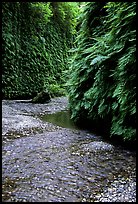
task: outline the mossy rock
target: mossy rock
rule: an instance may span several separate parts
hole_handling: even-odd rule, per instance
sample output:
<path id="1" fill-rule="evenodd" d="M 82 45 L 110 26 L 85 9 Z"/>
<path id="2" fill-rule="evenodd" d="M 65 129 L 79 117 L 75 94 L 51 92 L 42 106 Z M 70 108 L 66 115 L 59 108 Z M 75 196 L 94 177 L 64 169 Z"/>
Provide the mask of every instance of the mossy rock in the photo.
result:
<path id="1" fill-rule="evenodd" d="M 38 95 L 34 97 L 31 101 L 33 103 L 46 103 L 50 101 L 51 100 L 50 93 L 49 95 L 48 91 L 41 91 L 41 92 L 37 94 Z"/>

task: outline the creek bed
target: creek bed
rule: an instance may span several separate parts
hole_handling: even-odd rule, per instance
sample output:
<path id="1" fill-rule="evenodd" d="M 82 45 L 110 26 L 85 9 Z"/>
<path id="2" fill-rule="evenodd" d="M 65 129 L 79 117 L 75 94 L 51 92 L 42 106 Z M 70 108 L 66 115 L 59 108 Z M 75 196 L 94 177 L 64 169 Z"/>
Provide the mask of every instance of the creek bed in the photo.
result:
<path id="1" fill-rule="evenodd" d="M 136 153 L 119 146 L 118 147 L 106 141 L 100 136 L 85 130 L 81 130 L 75 127 L 74 124 L 69 125 L 70 121 L 66 114 L 68 107 L 68 102 L 66 97 L 58 97 L 53 99 L 48 104 L 32 104 L 28 101 L 8 100 L 4 100 L 2 104 L 2 130 L 3 136 L 2 159 L 2 198 L 3 202 L 136 202 Z M 62 118 L 62 123 L 65 122 L 65 127 L 59 122 L 60 118 Z M 57 119 L 50 121 L 56 114 Z M 48 114 L 54 114 L 49 117 L 44 116 Z M 64 121 L 65 114 L 66 116 Z"/>

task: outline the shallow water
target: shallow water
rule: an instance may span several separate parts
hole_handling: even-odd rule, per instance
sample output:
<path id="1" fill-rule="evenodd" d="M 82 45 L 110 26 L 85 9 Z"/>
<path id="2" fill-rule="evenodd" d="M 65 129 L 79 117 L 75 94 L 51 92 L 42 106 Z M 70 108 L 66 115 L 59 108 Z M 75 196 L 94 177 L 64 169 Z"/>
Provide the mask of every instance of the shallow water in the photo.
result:
<path id="1" fill-rule="evenodd" d="M 25 103 L 17 101 L 3 101 L 3 118 L 2 129 L 3 134 L 2 163 L 2 196 L 3 202 L 85 202 L 83 201 L 92 202 L 97 201 L 97 196 L 108 189 L 112 187 L 112 183 L 123 180 L 125 184 L 133 183 L 132 196 L 122 192 L 124 202 L 135 200 L 136 166 L 136 157 L 135 153 L 124 149 L 121 147 L 116 147 L 109 142 L 105 142 L 101 136 L 88 132 L 90 131 L 77 129 L 69 118 L 67 110 L 67 102 L 65 98 L 56 98 L 48 104 L 37 104 L 33 105 L 29 103 Z M 121 191 L 123 188 L 121 182 L 118 189 Z M 120 195 L 116 198 L 120 201 Z M 47 112 L 53 114 L 46 114 Z"/>
<path id="2" fill-rule="evenodd" d="M 81 128 L 77 127 L 77 125 L 75 125 L 75 123 L 71 120 L 71 116 L 69 111 L 67 109 L 66 111 L 62 111 L 51 114 L 47 114 L 42 116 L 41 119 L 44 121 L 46 121 L 58 126 L 66 128 L 74 129 L 78 129 L 77 130 Z"/>

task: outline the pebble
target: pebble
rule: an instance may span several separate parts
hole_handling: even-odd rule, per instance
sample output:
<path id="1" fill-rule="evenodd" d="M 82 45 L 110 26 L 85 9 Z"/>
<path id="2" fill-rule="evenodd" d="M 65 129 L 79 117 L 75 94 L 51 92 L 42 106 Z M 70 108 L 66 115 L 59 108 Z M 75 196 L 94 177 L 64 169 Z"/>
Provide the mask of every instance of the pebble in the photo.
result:
<path id="1" fill-rule="evenodd" d="M 119 176 L 118 180 L 114 180 L 110 185 L 110 187 L 106 187 L 102 193 L 98 194 L 95 197 L 95 201 L 93 202 L 136 202 L 136 183 L 133 178 L 130 177 L 126 179 L 126 182 L 124 182 L 124 178 L 120 178 Z M 123 180 L 123 184 L 122 186 L 122 182 Z"/>
<path id="2" fill-rule="evenodd" d="M 3 146 L 3 171 L 2 176 L 3 186 L 3 202 L 67 202 L 65 201 L 78 202 L 136 202 L 136 193 L 135 156 L 131 155 L 131 151 L 129 154 L 124 154 L 124 150 L 115 148 L 110 144 L 102 141 L 101 137 L 91 134 L 89 134 L 85 131 L 71 130 L 64 128 L 58 128 L 50 123 L 44 123 L 36 117 L 32 116 L 48 111 L 52 113 L 58 111 L 65 110 L 68 101 L 64 98 L 60 99 L 53 99 L 49 104 L 40 104 L 42 105 L 27 103 L 21 103 L 14 101 L 3 101 L 3 118 L 7 119 L 2 124 L 4 128 L 2 129 L 5 142 Z M 20 124 L 16 125 L 15 120 Z M 43 131 L 39 132 L 42 127 Z M 23 114 L 24 110 L 27 114 Z M 23 118 L 24 124 L 23 126 L 22 120 Z M 18 121 L 18 115 L 20 115 Z M 12 128 L 14 125 L 15 129 Z"/>

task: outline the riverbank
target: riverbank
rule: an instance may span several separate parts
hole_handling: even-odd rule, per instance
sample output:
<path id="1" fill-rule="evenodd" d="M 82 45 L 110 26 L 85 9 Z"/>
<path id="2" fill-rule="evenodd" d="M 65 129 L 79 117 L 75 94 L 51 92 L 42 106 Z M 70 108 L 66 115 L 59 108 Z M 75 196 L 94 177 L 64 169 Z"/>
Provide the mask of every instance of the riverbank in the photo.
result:
<path id="1" fill-rule="evenodd" d="M 2 105 L 2 134 L 3 138 L 2 159 L 2 196 L 3 202 L 87 202 L 136 202 L 136 157 L 135 152 L 132 152 L 121 147 L 117 147 L 110 143 L 104 141 L 100 135 L 93 134 L 86 130 L 64 128 L 45 121 L 40 120 L 40 116 L 47 114 L 52 114 L 58 112 L 63 111 L 68 109 L 68 100 L 64 97 L 51 99 L 51 102 L 44 104 L 33 104 L 28 101 L 8 100 L 3 100 Z"/>

